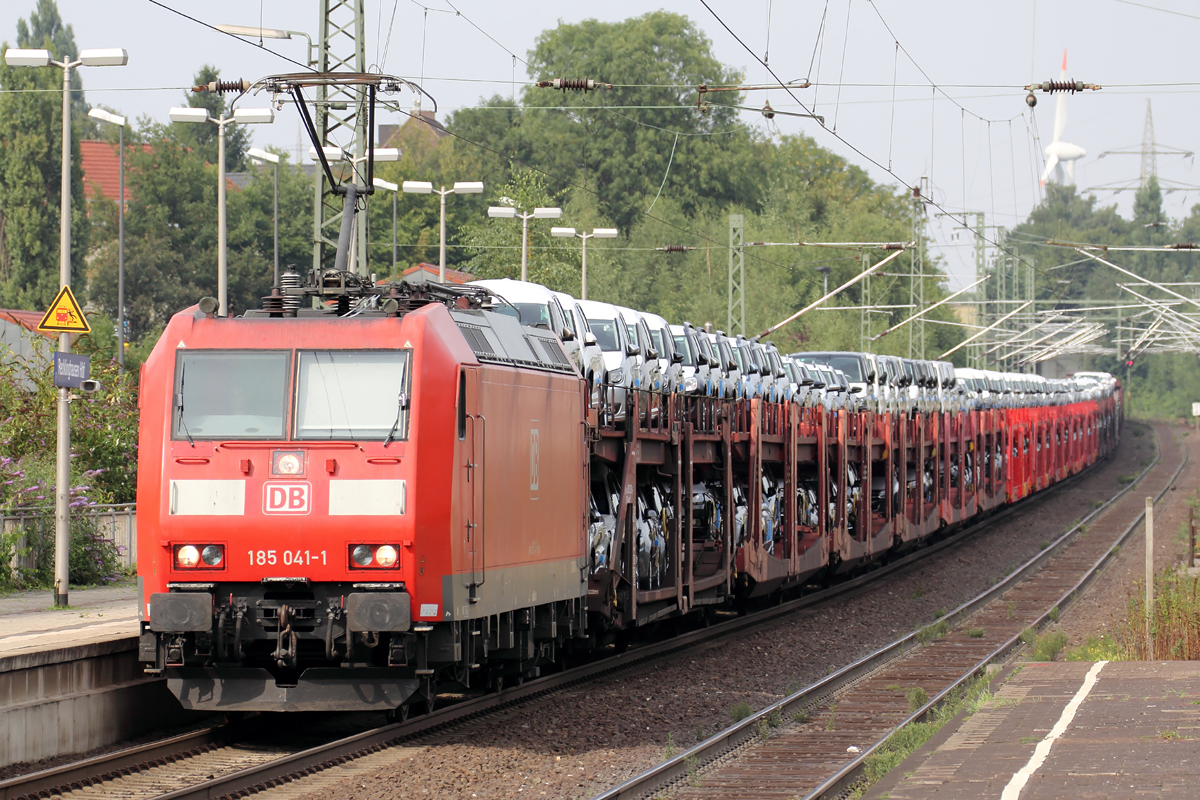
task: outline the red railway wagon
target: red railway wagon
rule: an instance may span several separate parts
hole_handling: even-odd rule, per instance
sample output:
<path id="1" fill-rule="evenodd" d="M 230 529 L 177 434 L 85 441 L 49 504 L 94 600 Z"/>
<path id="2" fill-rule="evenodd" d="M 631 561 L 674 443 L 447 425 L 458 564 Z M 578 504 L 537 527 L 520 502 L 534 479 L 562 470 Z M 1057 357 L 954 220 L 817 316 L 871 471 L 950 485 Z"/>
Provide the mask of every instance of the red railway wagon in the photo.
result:
<path id="1" fill-rule="evenodd" d="M 829 412 L 806 404 L 628 391 L 623 410 L 589 407 L 589 392 L 554 332 L 522 325 L 482 288 L 369 287 L 343 272 L 298 277 L 265 301 L 265 309 L 227 320 L 194 308 L 174 316 L 143 369 L 139 465 L 140 657 L 189 708 L 232 711 L 387 709 L 431 704 L 440 686 L 494 687 L 533 676 L 570 653 L 623 643 L 663 622 L 823 582 L 902 550 L 1079 471 L 1113 449 L 1120 426 L 1120 394 L 1068 405 L 908 414 Z M 311 297 L 323 307 L 299 309 Z"/>

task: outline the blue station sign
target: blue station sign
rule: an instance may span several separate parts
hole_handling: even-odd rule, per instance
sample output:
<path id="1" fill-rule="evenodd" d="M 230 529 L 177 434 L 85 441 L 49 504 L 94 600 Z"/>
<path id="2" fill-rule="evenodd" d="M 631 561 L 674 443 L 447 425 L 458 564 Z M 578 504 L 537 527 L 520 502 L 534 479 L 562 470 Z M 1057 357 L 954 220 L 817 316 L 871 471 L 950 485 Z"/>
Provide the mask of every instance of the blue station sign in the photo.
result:
<path id="1" fill-rule="evenodd" d="M 61 388 L 79 388 L 84 380 L 90 379 L 90 356 L 65 353 L 55 351 L 54 356 L 54 386 Z"/>

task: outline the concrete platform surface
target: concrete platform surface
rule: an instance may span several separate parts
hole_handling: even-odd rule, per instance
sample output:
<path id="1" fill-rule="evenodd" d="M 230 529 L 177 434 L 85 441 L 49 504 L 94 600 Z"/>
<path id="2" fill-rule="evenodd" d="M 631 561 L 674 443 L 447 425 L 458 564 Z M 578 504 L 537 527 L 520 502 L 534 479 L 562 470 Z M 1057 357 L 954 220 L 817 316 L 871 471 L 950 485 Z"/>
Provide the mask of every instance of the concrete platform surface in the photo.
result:
<path id="1" fill-rule="evenodd" d="M 1027 664 L 1004 683 L 992 700 L 943 739 L 934 751 L 916 753 L 873 788 L 866 797 L 886 797 L 890 800 L 923 800 L 927 798 L 998 798 L 1002 800 L 1048 800 L 1052 798 L 1095 798 L 1200 797 L 1200 662 L 1069 662 Z"/>
<path id="2" fill-rule="evenodd" d="M 70 609 L 54 609 L 51 593 L 47 590 L 18 593 L 0 597 L 0 670 L 27 667 L 30 656 L 55 651 L 68 651 L 137 636 L 137 586 L 130 583 L 122 585 L 69 591 Z"/>

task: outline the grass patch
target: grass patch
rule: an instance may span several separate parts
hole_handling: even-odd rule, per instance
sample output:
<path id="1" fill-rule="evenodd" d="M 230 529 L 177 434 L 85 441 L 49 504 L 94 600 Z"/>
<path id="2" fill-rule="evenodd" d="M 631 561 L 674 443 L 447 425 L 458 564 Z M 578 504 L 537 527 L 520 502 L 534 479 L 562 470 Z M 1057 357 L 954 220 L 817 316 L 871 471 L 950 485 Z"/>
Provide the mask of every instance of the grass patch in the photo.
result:
<path id="1" fill-rule="evenodd" d="M 971 638 L 983 638 L 985 634 L 984 629 L 980 628 L 968 628 L 966 631 L 966 635 Z"/>
<path id="2" fill-rule="evenodd" d="M 670 760 L 676 753 L 676 749 L 672 733 L 668 732 L 667 743 L 662 761 Z"/>
<path id="3" fill-rule="evenodd" d="M 742 701 L 733 705 L 730 710 L 730 717 L 735 723 L 743 720 L 750 716 L 752 712 L 750 705 L 746 702 Z"/>
<path id="4" fill-rule="evenodd" d="M 927 644 L 932 641 L 943 636 L 949 632 L 949 625 L 947 620 L 942 619 L 934 624 L 921 629 L 917 635 L 918 641 L 922 644 Z"/>
<path id="5" fill-rule="evenodd" d="M 1031 744 L 1040 741 L 1041 737 L 1035 736 L 1024 736 L 1019 739 L 1019 743 L 1024 744 Z"/>
<path id="6" fill-rule="evenodd" d="M 825 727 L 826 731 L 832 731 L 835 729 L 836 719 L 836 702 L 830 705 L 830 714 Z"/>
<path id="7" fill-rule="evenodd" d="M 1036 631 L 1028 626 L 1027 628 L 1023 629 L 1019 636 L 1020 641 L 1027 646 L 1034 642 L 1036 638 Z"/>
<path id="8" fill-rule="evenodd" d="M 1048 540 L 1042 540 L 1039 544 L 1039 549 L 1043 551 L 1047 549 L 1051 546 L 1051 542 Z"/>
<path id="9" fill-rule="evenodd" d="M 1053 622 L 1058 622 L 1060 618 L 1061 613 L 1057 605 L 1049 610 L 1048 614 L 1048 618 Z"/>
<path id="10" fill-rule="evenodd" d="M 1067 661 L 1082 661 L 1086 662 L 1127 660 L 1127 656 L 1116 640 L 1105 635 L 1098 636 L 1088 636 L 1083 645 L 1067 652 L 1063 659 Z"/>
<path id="11" fill-rule="evenodd" d="M 1122 486 L 1131 484 L 1136 479 L 1136 475 L 1132 473 L 1125 473 L 1117 476 L 1117 483 Z"/>
<path id="12" fill-rule="evenodd" d="M 929 698 L 927 693 L 922 687 L 912 687 L 904 691 L 908 701 L 910 713 L 914 713 L 928 702 Z"/>
<path id="13" fill-rule="evenodd" d="M 1146 612 L 1144 587 L 1140 585 L 1129 596 L 1126 620 L 1116 633 L 1119 642 L 1125 649 L 1130 659 L 1147 660 L 1200 660 L 1200 578 L 1189 575 L 1184 567 L 1175 565 L 1155 575 L 1154 607 Z M 1152 640 L 1147 640 L 1146 623 L 1149 617 Z"/>
<path id="14" fill-rule="evenodd" d="M 934 616 L 935 620 L 943 617 L 947 614 L 946 609 L 940 608 L 934 612 Z"/>
<path id="15" fill-rule="evenodd" d="M 982 674 L 975 680 L 952 691 L 943 703 L 931 710 L 926 721 L 912 723 L 895 732 L 873 753 L 864 761 L 864 777 L 852 789 L 852 797 L 860 797 L 874 784 L 923 745 L 950 720 L 965 708 L 970 709 L 976 700 L 987 691 L 988 677 Z"/>
<path id="16" fill-rule="evenodd" d="M 1048 631 L 1036 637 L 1028 660 L 1038 662 L 1053 662 L 1066 643 L 1067 637 L 1063 631 Z"/>

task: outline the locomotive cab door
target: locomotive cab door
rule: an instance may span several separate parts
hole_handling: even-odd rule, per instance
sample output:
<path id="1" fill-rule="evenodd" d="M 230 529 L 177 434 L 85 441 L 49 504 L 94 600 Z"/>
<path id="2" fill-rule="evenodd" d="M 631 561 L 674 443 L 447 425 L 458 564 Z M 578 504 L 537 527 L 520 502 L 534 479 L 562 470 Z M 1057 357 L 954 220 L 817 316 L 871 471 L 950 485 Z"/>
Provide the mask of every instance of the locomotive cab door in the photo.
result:
<path id="1" fill-rule="evenodd" d="M 485 581 L 485 496 L 486 482 L 484 470 L 486 426 L 487 422 L 481 413 L 480 400 L 481 374 L 478 366 L 461 366 L 457 390 L 457 421 L 460 518 L 463 548 L 466 558 L 465 569 L 469 603 L 477 603 L 479 589 Z"/>

